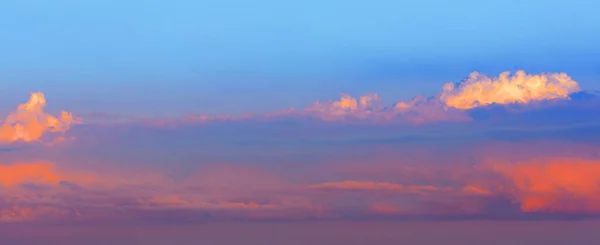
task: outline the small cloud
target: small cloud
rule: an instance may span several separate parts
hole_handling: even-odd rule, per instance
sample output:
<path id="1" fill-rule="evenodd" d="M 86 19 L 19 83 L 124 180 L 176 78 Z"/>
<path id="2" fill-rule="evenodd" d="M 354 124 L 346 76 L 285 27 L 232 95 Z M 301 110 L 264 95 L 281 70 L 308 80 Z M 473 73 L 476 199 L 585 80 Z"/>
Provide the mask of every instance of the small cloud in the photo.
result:
<path id="1" fill-rule="evenodd" d="M 344 181 L 342 182 L 329 182 L 311 185 L 308 187 L 315 189 L 328 189 L 351 190 L 355 190 L 382 191 L 399 191 L 413 193 L 421 193 L 425 191 L 435 191 L 439 189 L 432 186 L 405 186 L 397 184 L 385 182 L 371 182 L 349 181 Z"/>
<path id="2" fill-rule="evenodd" d="M 31 93 L 29 100 L 26 103 L 19 105 L 15 111 L 9 114 L 0 127 L 0 143 L 11 143 L 19 141 L 24 142 L 30 142 L 39 141 L 45 133 L 63 133 L 70 129 L 73 124 L 81 123 L 81 119 L 75 117 L 69 112 L 63 111 L 57 116 L 53 116 L 45 112 L 46 100 L 44 94 L 40 92 Z"/>
<path id="3" fill-rule="evenodd" d="M 466 194 L 473 195 L 481 195 L 485 196 L 494 194 L 492 192 L 492 191 L 479 187 L 470 185 L 464 187 L 463 190 Z"/>
<path id="4" fill-rule="evenodd" d="M 341 182 L 329 182 L 311 185 L 310 188 L 321 189 L 331 189 L 354 190 L 388 190 L 397 191 L 404 190 L 404 187 L 401 185 L 391 183 L 381 182 L 369 182 L 347 181 Z"/>
<path id="5" fill-rule="evenodd" d="M 339 100 L 323 102 L 317 102 L 305 108 L 303 112 L 310 116 L 313 116 L 326 121 L 334 121 L 348 119 L 364 119 L 370 116 L 378 116 L 374 114 L 383 109 L 384 108 L 380 105 L 381 97 L 377 94 L 373 93 L 369 93 L 359 97 L 358 99 L 346 94 L 341 94 Z"/>
<path id="6" fill-rule="evenodd" d="M 375 214 L 394 215 L 398 214 L 402 211 L 398 205 L 383 203 L 376 203 L 369 205 L 369 208 L 368 208 L 370 212 Z"/>

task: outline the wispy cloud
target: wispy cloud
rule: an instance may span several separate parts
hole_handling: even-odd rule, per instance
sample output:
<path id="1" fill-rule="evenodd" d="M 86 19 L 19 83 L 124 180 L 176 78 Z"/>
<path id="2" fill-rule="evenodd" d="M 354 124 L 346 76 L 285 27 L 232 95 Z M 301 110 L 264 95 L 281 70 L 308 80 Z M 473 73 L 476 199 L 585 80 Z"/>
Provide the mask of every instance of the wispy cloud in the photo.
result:
<path id="1" fill-rule="evenodd" d="M 0 184 L 1 184 L 7 187 L 12 187 L 19 184 L 31 183 L 40 184 L 57 184 L 62 179 L 58 174 L 54 168 L 54 164 L 50 163 L 18 163 L 11 165 L 0 165 Z"/>
<path id="2" fill-rule="evenodd" d="M 498 217 L 498 211 L 511 218 L 528 218 L 527 214 L 592 215 L 600 214 L 598 195 L 600 191 L 600 162 L 596 159 L 549 156 L 545 158 L 526 157 L 523 161 L 513 162 L 498 157 L 472 165 L 462 163 L 446 166 L 435 163 L 404 164 L 397 161 L 394 172 L 382 165 L 369 164 L 370 172 L 362 171 L 349 175 L 326 164 L 310 167 L 327 174 L 310 179 L 295 180 L 286 175 L 276 174 L 263 167 L 248 167 L 240 165 L 218 164 L 199 169 L 181 179 L 151 170 L 109 170 L 95 171 L 56 169 L 52 163 L 25 163 L 2 165 L 0 178 L 2 198 L 0 209 L 3 214 L 1 221 L 20 222 L 46 220 L 66 222 L 81 220 L 92 222 L 96 220 L 144 220 L 164 212 L 176 213 L 181 212 L 200 218 L 204 213 L 214 219 L 313 219 L 371 217 L 409 218 L 414 217 L 440 218 L 477 215 L 481 217 Z M 389 181 L 391 173 L 399 181 Z"/>

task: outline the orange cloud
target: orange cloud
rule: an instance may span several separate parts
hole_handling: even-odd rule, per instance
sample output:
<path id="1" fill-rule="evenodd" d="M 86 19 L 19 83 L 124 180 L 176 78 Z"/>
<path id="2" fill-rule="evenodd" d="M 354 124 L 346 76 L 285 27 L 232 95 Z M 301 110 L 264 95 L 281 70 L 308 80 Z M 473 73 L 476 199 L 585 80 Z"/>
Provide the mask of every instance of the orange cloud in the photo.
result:
<path id="1" fill-rule="evenodd" d="M 57 184 L 61 181 L 61 177 L 54 169 L 54 164 L 50 163 L 25 163 L 27 164 L 0 165 L 0 184 L 9 187 L 16 185 L 25 183 L 48 184 Z"/>
<path id="2" fill-rule="evenodd" d="M 341 98 L 339 100 L 323 102 L 318 101 L 304 109 L 305 113 L 315 116 L 326 121 L 332 121 L 351 118 L 355 118 L 364 119 L 371 115 L 378 110 L 382 109 L 378 104 L 381 100 L 380 95 L 373 93 L 369 93 L 359 97 L 358 99 L 346 94 L 341 94 Z"/>
<path id="3" fill-rule="evenodd" d="M 463 187 L 463 192 L 468 194 L 475 195 L 492 195 L 493 193 L 493 192 L 484 188 L 471 185 L 470 185 Z"/>
<path id="4" fill-rule="evenodd" d="M 19 105 L 16 111 L 9 114 L 0 127 L 0 143 L 10 143 L 18 141 L 28 142 L 37 141 L 46 133 L 64 133 L 75 123 L 80 123 L 79 119 L 73 117 L 72 113 L 62 111 L 60 115 L 56 117 L 46 113 L 44 109 L 46 105 L 46 100 L 44 94 L 40 92 L 31 93 L 29 100 L 26 103 Z"/>
<path id="5" fill-rule="evenodd" d="M 545 211 L 572 212 L 600 212 L 600 162 L 580 159 L 567 158 L 565 159 L 553 159 L 541 161 L 536 161 L 513 164 L 494 165 L 493 169 L 507 178 L 514 186 L 517 197 L 517 201 L 521 203 L 521 209 L 526 212 Z"/>
<path id="6" fill-rule="evenodd" d="M 424 191 L 434 191 L 439 189 L 432 186 L 403 186 L 398 184 L 383 182 L 370 182 L 348 181 L 344 181 L 342 182 L 329 182 L 312 185 L 308 186 L 311 188 L 320 189 L 330 189 L 353 190 L 365 190 L 398 191 L 404 191 L 409 192 L 420 193 Z"/>
<path id="7" fill-rule="evenodd" d="M 278 205 L 270 204 L 258 204 L 252 201 L 248 202 L 219 201 L 210 201 L 202 200 L 197 197 L 189 198 L 182 198 L 181 196 L 173 195 L 166 195 L 160 194 L 153 197 L 148 201 L 149 203 L 163 205 L 168 207 L 183 208 L 211 209 L 232 209 L 236 210 L 253 209 L 267 209 L 276 208 Z"/>
<path id="8" fill-rule="evenodd" d="M 476 72 L 471 73 L 468 79 L 457 86 L 453 83 L 448 83 L 444 84 L 443 89 L 439 97 L 446 105 L 460 109 L 469 109 L 492 104 L 527 103 L 533 101 L 555 99 L 568 99 L 570 93 L 577 92 L 581 89 L 577 82 L 573 80 L 565 73 L 545 73 L 534 75 L 529 75 L 522 71 L 517 71 L 512 77 L 509 72 L 503 72 L 496 78 L 491 78 Z"/>

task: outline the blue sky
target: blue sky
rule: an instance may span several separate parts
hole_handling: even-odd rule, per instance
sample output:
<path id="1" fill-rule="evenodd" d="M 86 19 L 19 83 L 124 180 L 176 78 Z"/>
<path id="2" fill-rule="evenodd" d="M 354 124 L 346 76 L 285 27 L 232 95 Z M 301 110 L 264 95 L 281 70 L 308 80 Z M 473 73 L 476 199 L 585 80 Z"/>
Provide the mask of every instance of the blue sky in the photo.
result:
<path id="1" fill-rule="evenodd" d="M 356 94 L 374 91 L 390 102 L 410 98 L 418 94 L 431 95 L 438 91 L 443 82 L 450 80 L 457 82 L 475 69 L 493 76 L 504 70 L 525 69 L 529 72 L 545 72 L 566 71 L 585 88 L 597 88 L 600 32 L 600 17 L 595 13 L 600 5 L 594 1 L 509 1 L 435 0 L 413 1 L 314 1 L 285 2 L 272 0 L 250 1 L 235 0 L 221 1 L 140 1 L 89 0 L 23 1 L 4 1 L 0 15 L 0 54 L 0 95 L 13 101 L 30 91 L 43 90 L 56 108 L 76 104 L 75 112 L 109 111 L 147 116 L 170 116 L 191 113 L 238 113 L 246 111 L 271 111 L 292 106 L 301 107 L 314 101 L 335 98 L 341 92 Z"/>
<path id="2" fill-rule="evenodd" d="M 45 243 L 70 244 L 194 244 L 198 243 L 235 244 L 389 244 L 487 244 L 500 241 L 510 244 L 597 244 L 600 219 L 600 89 L 600 53 L 600 4 L 595 1 L 468 1 L 464 0 L 378 1 L 297 1 L 17 0 L 3 0 L 0 9 L 0 240 L 17 245 Z"/>

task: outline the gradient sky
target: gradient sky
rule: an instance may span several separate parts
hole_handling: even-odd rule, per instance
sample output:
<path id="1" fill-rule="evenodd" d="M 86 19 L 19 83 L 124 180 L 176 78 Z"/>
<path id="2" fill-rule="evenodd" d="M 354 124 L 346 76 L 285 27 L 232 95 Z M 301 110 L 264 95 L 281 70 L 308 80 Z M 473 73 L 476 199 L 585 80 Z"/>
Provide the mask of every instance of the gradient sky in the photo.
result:
<path id="1" fill-rule="evenodd" d="M 460 80 L 473 70 L 494 74 L 505 70 L 524 69 L 530 72 L 568 72 L 586 87 L 597 88 L 599 60 L 600 18 L 596 13 L 598 2 L 590 0 L 562 1 L 558 0 L 498 1 L 461 0 L 457 1 L 428 0 L 422 1 L 302 1 L 295 3 L 266 0 L 248 2 L 237 0 L 207 2 L 186 0 L 170 1 L 120 1 L 33 0 L 29 1 L 8 1 L 3 4 L 0 16 L 1 39 L 0 76 L 3 97 L 17 99 L 30 91 L 39 90 L 54 94 L 54 106 L 77 105 L 72 110 L 82 113 L 109 110 L 138 116 L 176 116 L 189 113 L 239 113 L 247 111 L 272 111 L 280 103 L 296 106 L 334 97 L 341 92 L 354 93 L 377 92 L 392 100 L 409 99 L 416 94 L 434 95 L 442 82 Z"/>
<path id="2" fill-rule="evenodd" d="M 331 245 L 386 244 L 525 244 L 530 245 L 597 244 L 600 225 L 600 90 L 600 18 L 596 1 L 469 1 L 300 1 L 295 3 L 278 1 L 119 1 L 31 0 L 0 3 L 0 243 L 19 245 L 48 244 L 72 245 L 85 244 L 218 244 Z"/>

